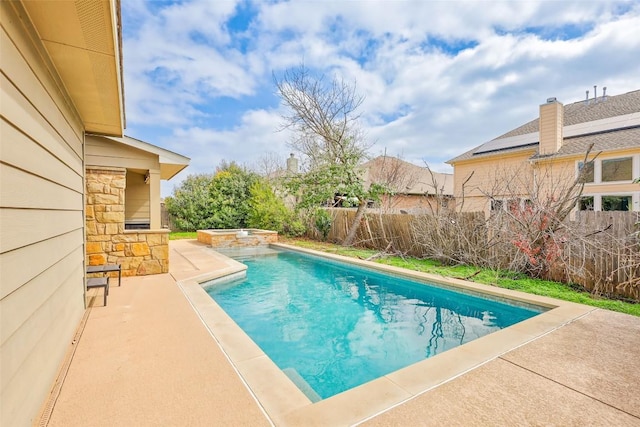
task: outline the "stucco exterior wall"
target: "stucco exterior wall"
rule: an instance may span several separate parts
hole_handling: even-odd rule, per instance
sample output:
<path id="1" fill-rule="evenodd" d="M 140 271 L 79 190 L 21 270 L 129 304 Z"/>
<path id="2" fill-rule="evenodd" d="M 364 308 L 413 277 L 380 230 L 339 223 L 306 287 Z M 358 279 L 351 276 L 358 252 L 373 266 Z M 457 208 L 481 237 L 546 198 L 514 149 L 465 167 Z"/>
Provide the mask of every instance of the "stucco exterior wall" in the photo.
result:
<path id="1" fill-rule="evenodd" d="M 168 238 L 169 230 L 158 229 L 144 230 L 124 230 L 125 210 L 126 170 L 122 168 L 113 168 L 87 167 L 86 174 L 86 203 L 87 265 L 96 265 L 111 263 L 122 264 L 122 276 L 130 276 L 167 273 L 169 268 Z"/>
<path id="2" fill-rule="evenodd" d="M 84 127 L 55 71 L 45 59 L 47 55 L 29 21 L 17 13 L 20 4 L 2 1 L 0 5 L 0 57 L 2 62 L 0 138 L 2 142 L 0 173 L 0 321 L 2 326 L 0 330 L 0 426 L 32 425 L 48 393 L 84 311 L 84 286 L 83 149 Z"/>

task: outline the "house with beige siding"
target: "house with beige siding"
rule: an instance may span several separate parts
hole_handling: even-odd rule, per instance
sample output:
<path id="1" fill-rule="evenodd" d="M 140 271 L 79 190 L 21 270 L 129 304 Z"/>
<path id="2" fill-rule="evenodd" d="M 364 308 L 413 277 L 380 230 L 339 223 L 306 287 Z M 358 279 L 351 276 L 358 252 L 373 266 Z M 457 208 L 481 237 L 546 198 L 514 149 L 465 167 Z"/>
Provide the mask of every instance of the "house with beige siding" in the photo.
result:
<path id="1" fill-rule="evenodd" d="M 0 1 L 0 92 L 0 345 L 0 426 L 24 426 L 33 424 L 48 394 L 86 308 L 86 266 L 93 258 L 86 253 L 95 250 L 95 241 L 99 241 L 101 248 L 120 249 L 123 257 L 138 251 L 151 253 L 139 255 L 143 261 L 153 258 L 155 237 L 140 236 L 159 228 L 159 180 L 168 178 L 185 166 L 186 158 L 123 136 L 125 124 L 121 62 L 120 5 L 118 0 L 64 1 Z M 128 220 L 144 229 L 129 236 L 126 226 Z M 103 261 L 120 260 L 118 253 L 105 251 Z"/>
<path id="2" fill-rule="evenodd" d="M 612 96 L 604 94 L 565 105 L 555 98 L 550 98 L 539 107 L 539 117 L 448 161 L 454 168 L 454 193 L 457 199 L 464 197 L 463 210 L 468 211 L 489 211 L 504 208 L 513 203 L 524 203 L 536 196 L 555 197 L 574 182 L 583 170 L 584 191 L 575 209 L 602 211 L 640 211 L 640 186 L 633 183 L 634 178 L 640 177 L 640 90 Z"/>
<path id="3" fill-rule="evenodd" d="M 426 167 L 422 167 L 402 160 L 396 157 L 384 156 L 379 156 L 365 163 L 361 167 L 366 188 L 372 183 L 382 184 L 389 189 L 388 193 L 382 195 L 379 206 L 382 211 L 389 213 L 420 213 L 433 212 L 440 208 L 455 209 L 455 201 L 453 197 L 453 175 L 433 171 Z"/>
<path id="4" fill-rule="evenodd" d="M 161 227 L 161 196 L 160 181 L 170 179 L 189 165 L 189 158 L 128 136 L 118 137 L 87 135 L 85 139 L 86 201 L 86 249 L 88 265 L 121 264 L 122 276 L 128 276 L 167 273 L 169 268 L 168 247 L 168 230 Z"/>

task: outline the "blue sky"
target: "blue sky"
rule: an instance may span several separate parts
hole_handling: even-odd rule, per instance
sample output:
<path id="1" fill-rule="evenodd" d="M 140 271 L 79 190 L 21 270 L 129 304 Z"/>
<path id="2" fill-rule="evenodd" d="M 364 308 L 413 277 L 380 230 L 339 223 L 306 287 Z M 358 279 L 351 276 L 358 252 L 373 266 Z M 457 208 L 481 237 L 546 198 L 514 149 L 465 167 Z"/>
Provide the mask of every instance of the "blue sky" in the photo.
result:
<path id="1" fill-rule="evenodd" d="M 161 187 L 164 197 L 189 174 L 212 172 L 223 159 L 258 169 L 266 156 L 287 160 L 291 135 L 279 130 L 283 108 L 274 92 L 273 75 L 304 63 L 311 71 L 355 82 L 357 91 L 366 97 L 361 109 L 361 123 L 372 146 L 371 156 L 387 153 L 441 172 L 453 172 L 446 161 L 465 151 L 537 117 L 539 105 L 552 96 L 566 104 L 584 99 L 586 90 L 606 86 L 609 96 L 640 89 L 640 1 L 631 1 L 355 1 L 270 1 L 260 2 L 224 0 L 170 1 L 127 0 L 122 2 L 126 134 L 192 158 L 189 168 Z"/>

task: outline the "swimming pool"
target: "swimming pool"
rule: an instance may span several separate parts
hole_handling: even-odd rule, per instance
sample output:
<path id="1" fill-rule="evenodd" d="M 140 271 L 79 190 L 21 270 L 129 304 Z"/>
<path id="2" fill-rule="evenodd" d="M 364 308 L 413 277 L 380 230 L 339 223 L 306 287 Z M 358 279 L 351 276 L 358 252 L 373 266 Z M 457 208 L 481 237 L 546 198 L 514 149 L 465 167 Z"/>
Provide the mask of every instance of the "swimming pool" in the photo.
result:
<path id="1" fill-rule="evenodd" d="M 507 303 L 485 296 L 473 295 L 440 285 L 429 285 L 350 264 L 290 251 L 282 251 L 272 255 L 251 257 L 241 260 L 248 266 L 246 278 L 229 282 L 202 283 L 207 292 L 312 402 L 327 398 L 491 333 L 500 330 L 546 311 L 543 307 L 522 303 Z"/>

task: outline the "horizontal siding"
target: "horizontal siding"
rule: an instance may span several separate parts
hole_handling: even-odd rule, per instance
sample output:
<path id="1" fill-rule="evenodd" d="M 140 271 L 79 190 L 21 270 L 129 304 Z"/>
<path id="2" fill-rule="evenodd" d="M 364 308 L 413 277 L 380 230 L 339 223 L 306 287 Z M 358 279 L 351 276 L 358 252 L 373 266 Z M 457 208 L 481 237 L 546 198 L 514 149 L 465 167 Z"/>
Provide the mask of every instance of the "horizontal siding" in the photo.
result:
<path id="1" fill-rule="evenodd" d="M 2 274 L 2 280 L 0 280 L 0 299 L 3 299 L 20 287 L 15 284 L 25 284 L 52 268 L 68 254 L 72 252 L 82 245 L 82 241 L 84 237 L 82 228 L 68 233 L 14 250 L 0 254 L 0 270 Z"/>
<path id="2" fill-rule="evenodd" d="M 87 154 L 86 161 L 86 165 L 89 167 L 117 167 L 145 171 L 151 169 L 159 170 L 159 166 L 157 162 L 153 162 L 143 159 L 134 159 L 126 157 L 96 156 Z"/>
<path id="3" fill-rule="evenodd" d="M 83 196 L 82 191 L 72 190 L 64 186 L 57 182 L 47 180 L 43 178 L 9 166 L 3 165 L 0 169 L 0 190 L 2 194 L 2 198 L 0 201 L 0 207 L 5 207 L 31 209 L 49 209 L 75 211 L 75 208 L 83 203 Z M 0 252 L 5 244 L 0 243 Z"/>
<path id="4" fill-rule="evenodd" d="M 3 311 L 18 313 L 19 309 L 14 306 L 28 307 L 37 306 L 38 310 L 25 310 L 18 314 L 23 321 L 21 325 L 13 325 L 14 332 L 2 344 L 10 351 L 4 354 L 3 373 L 0 383 L 3 389 L 10 383 L 15 375 L 19 373 L 19 368 L 24 358 L 11 356 L 26 355 L 32 353 L 40 344 L 44 335 L 49 334 L 48 327 L 57 325 L 59 313 L 64 313 L 74 308 L 68 308 L 69 304 L 76 305 L 83 300 L 83 290 L 73 283 L 79 278 L 83 278 L 83 267 L 81 263 L 83 258 L 82 247 L 69 256 L 70 261 L 63 263 L 68 268 L 62 272 L 59 267 L 46 274 L 50 277 L 55 277 L 55 287 L 49 283 L 49 289 L 38 289 L 47 294 L 47 298 L 38 297 L 30 303 L 14 293 L 1 302 L 3 310 L 2 318 L 6 316 Z M 36 291 L 38 281 L 33 281 L 20 288 L 20 293 L 33 295 Z M 77 323 L 70 329 L 75 330 Z M 75 264 L 70 269 L 68 264 Z"/>
<path id="5" fill-rule="evenodd" d="M 128 171 L 126 176 L 127 182 L 127 186 L 125 196 L 125 220 L 143 220 L 150 221 L 150 212 L 149 208 L 150 200 L 150 185 L 144 183 L 144 175 L 131 172 Z"/>
<path id="6" fill-rule="evenodd" d="M 83 217 L 81 211 L 57 210 L 48 211 L 32 209 L 6 209 L 0 209 L 0 232 L 2 236 L 0 243 L 0 253 L 2 253 L 56 237 L 69 232 L 83 228 L 81 221 Z"/>
<path id="7" fill-rule="evenodd" d="M 58 252 L 61 258 L 32 278 L 16 291 L 8 295 L 0 301 L 0 319 L 2 326 L 0 330 L 0 344 L 4 344 L 33 314 L 27 308 L 31 306 L 41 307 L 60 289 L 51 285 L 52 283 L 59 285 L 58 279 L 71 271 L 75 271 L 83 262 L 83 247 L 77 246 L 73 251 L 65 255 Z M 1 381 L 3 386 L 7 379 L 2 377 Z"/>
<path id="8" fill-rule="evenodd" d="M 126 158 L 144 160 L 154 160 L 158 156 L 142 150 L 122 144 L 116 143 L 98 136 L 88 136 L 86 142 L 86 149 L 88 157 L 92 156 L 107 157 Z"/>
<path id="9" fill-rule="evenodd" d="M 2 123 L 0 130 L 0 138 L 3 142 L 2 149 L 2 155 L 4 163 L 51 181 L 55 181 L 61 185 L 81 194 L 84 192 L 83 176 L 77 172 L 82 166 L 81 160 L 75 156 L 62 160 L 28 137 L 9 124 Z"/>
<path id="10" fill-rule="evenodd" d="M 3 400 L 2 420 L 22 420 L 28 417 L 27 422 L 22 423 L 7 421 L 1 425 L 28 425 L 33 423 L 52 386 L 65 354 L 69 347 L 84 311 L 83 290 L 76 285 L 83 277 L 83 267 L 79 266 L 65 278 L 58 278 L 58 289 L 47 302 L 38 308 L 16 333 L 12 335 L 7 343 L 3 345 L 3 380 L 8 382 L 2 386 L 3 395 L 10 397 Z"/>
<path id="11" fill-rule="evenodd" d="M 28 38 L 17 34 L 20 30 L 15 19 L 11 19 L 10 15 L 4 7 L 0 10 L 2 29 L 0 33 L 0 55 L 3 59 L 2 64 L 2 73 L 10 79 L 14 87 L 22 94 L 21 99 L 36 106 L 38 114 L 29 118 L 38 123 L 45 120 L 65 144 L 65 148 L 71 149 L 77 158 L 82 159 L 83 155 L 82 124 L 78 114 L 73 109 L 70 98 L 64 94 L 53 75 L 42 60 L 42 51 L 38 51 L 33 45 Z M 44 138 L 33 138 L 38 141 L 53 136 L 49 135 Z M 31 129 L 28 127 L 18 126 L 22 129 Z M 3 97 L 3 104 L 8 101 Z M 8 34 L 12 31 L 13 37 Z"/>
<path id="12" fill-rule="evenodd" d="M 33 423 L 51 387 L 84 310 L 84 219 L 83 215 L 84 131 L 82 123 L 35 33 L 28 23 L 19 3 L 2 1 L 0 5 L 0 56 L 3 62 L 0 77 L 0 135 L 2 139 L 0 182 L 0 269 L 0 304 L 2 327 L 0 346 L 2 365 L 0 396 L 2 403 L 0 425 L 29 425 Z"/>
<path id="13" fill-rule="evenodd" d="M 74 170 L 82 170 L 82 157 L 72 148 L 82 136 L 76 135 L 72 132 L 65 132 L 74 135 L 74 141 L 66 141 L 29 101 L 23 98 L 18 89 L 2 74 L 0 78 L 0 94 L 2 98 L 0 105 L 0 112 L 5 122 L 2 126 L 10 125 L 30 139 L 52 153 L 54 157 Z M 57 109 L 50 112 L 55 113 Z M 8 129 L 3 131 L 9 133 Z"/>
<path id="14" fill-rule="evenodd" d="M 100 166 L 111 167 L 115 166 L 144 171 L 151 169 L 160 170 L 160 165 L 158 156 L 144 151 L 108 140 L 98 136 L 88 136 L 86 140 L 85 153 L 85 157 L 87 166 Z"/>

